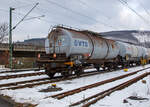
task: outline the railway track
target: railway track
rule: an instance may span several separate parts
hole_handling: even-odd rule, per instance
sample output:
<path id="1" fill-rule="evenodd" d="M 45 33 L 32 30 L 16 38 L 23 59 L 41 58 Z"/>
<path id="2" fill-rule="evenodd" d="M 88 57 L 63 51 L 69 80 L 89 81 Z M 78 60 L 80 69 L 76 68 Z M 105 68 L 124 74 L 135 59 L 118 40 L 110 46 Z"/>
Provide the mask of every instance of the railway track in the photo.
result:
<path id="1" fill-rule="evenodd" d="M 78 76 L 77 78 L 74 74 L 72 77 L 64 78 L 61 76 L 54 77 L 54 78 L 50 80 L 50 78 L 45 78 L 39 79 L 29 80 L 17 82 L 13 82 L 4 84 L 0 84 L 0 88 L 1 88 L 0 90 L 9 89 L 19 89 L 29 87 L 33 87 L 37 85 L 48 84 L 48 83 L 57 82 L 70 79 L 79 78 Z M 0 80 L 6 79 L 10 79 L 20 77 L 25 77 L 28 75 L 26 74 L 21 74 L 17 75 L 4 76 L 0 76 Z M 100 72 L 94 71 L 93 72 L 89 72 L 84 74 L 80 76 L 81 77 L 87 76 L 99 74 L 104 72 Z M 11 87 L 9 88 L 2 88 L 4 87 Z M 38 73 L 41 75 L 43 75 L 43 71 L 42 74 Z M 39 82 L 37 83 L 32 83 L 34 82 Z M 33 75 L 34 76 L 36 76 L 36 72 L 35 75 Z M 22 85 L 20 86 L 17 85 Z M 30 75 L 31 77 L 32 75 Z M 48 80 L 50 81 L 47 81 Z"/>
<path id="2" fill-rule="evenodd" d="M 0 88 L 5 87 L 10 87 L 8 86 L 12 87 L 10 86 L 15 86 L 19 85 L 33 82 L 42 81 L 49 80 L 49 78 L 41 78 L 43 79 L 39 79 L 29 80 L 17 82 L 15 82 L 4 84 L 0 84 Z"/>
<path id="3" fill-rule="evenodd" d="M 27 88 L 31 88 L 35 86 L 46 84 L 53 83 L 53 82 L 57 82 L 61 81 L 74 79 L 82 77 L 90 76 L 95 75 L 102 73 L 108 73 L 106 72 L 100 72 L 94 71 L 96 72 L 90 72 L 83 74 L 79 77 L 78 77 L 75 75 L 71 76 L 67 78 L 63 78 L 62 76 L 58 76 L 53 79 L 50 80 L 49 78 L 45 78 L 39 79 L 29 80 L 17 82 L 13 82 L 4 84 L 0 84 L 0 90 L 11 89 L 13 90 L 18 89 Z M 15 76 L 12 78 L 19 77 L 25 77 L 28 75 L 24 74 L 26 75 L 22 74 L 19 74 L 19 76 Z M 135 73 L 140 71 L 145 70 L 149 68 L 150 68 L 150 67 L 146 67 L 148 68 L 142 69 L 140 70 L 135 72 Z M 6 79 L 9 77 L 3 76 L 6 77 L 2 79 Z M 129 74 L 126 75 L 128 75 L 135 74 L 133 73 Z M 43 71 L 42 74 L 39 75 L 43 75 L 43 73 L 45 74 Z M 33 76 L 37 75 L 39 74 L 36 74 Z M 1 80 L 1 75 L 0 78 Z"/>
<path id="4" fill-rule="evenodd" d="M 32 73 L 18 74 L 12 75 L 0 76 L 0 80 L 7 79 L 11 79 L 21 77 L 25 77 L 34 76 L 41 75 L 45 75 L 45 72 L 35 72 L 37 73 Z"/>
<path id="5" fill-rule="evenodd" d="M 11 89 L 13 90 L 18 89 L 27 88 L 27 87 L 31 88 L 35 86 L 46 84 L 53 83 L 53 82 L 57 82 L 67 80 L 69 80 L 82 77 L 90 76 L 102 73 L 103 72 L 90 72 L 83 74 L 79 77 L 78 77 L 75 75 L 71 76 L 67 78 L 63 78 L 62 76 L 58 76 L 53 79 L 50 80 L 49 78 L 38 79 L 34 80 L 36 79 L 32 80 L 30 80 L 18 82 L 14 82 L 5 84 L 0 84 L 0 90 Z M 30 83 L 32 82 L 36 82 L 38 83 Z M 3 88 L 3 87 L 7 87 L 8 88 Z M 38 82 L 40 81 L 41 81 L 43 82 Z M 48 80 L 50 81 L 47 81 Z M 18 85 L 20 86 L 17 86 Z"/>
<path id="6" fill-rule="evenodd" d="M 139 80 L 149 75 L 150 75 L 150 72 L 146 72 L 148 73 L 143 73 L 143 74 L 134 78 L 124 82 L 125 83 L 122 83 L 111 88 L 104 91 L 100 92 L 96 94 L 86 98 L 83 100 L 81 100 L 70 105 L 70 107 L 81 104 L 81 103 L 85 103 L 80 107 L 88 107 L 93 104 L 95 103 L 106 96 L 107 96 L 114 92 L 125 88 L 133 84 Z"/>
<path id="7" fill-rule="evenodd" d="M 150 75 L 150 73 L 145 73 L 131 80 L 129 80 L 125 82 L 118 85 L 114 86 L 113 87 L 102 92 L 97 92 L 97 94 L 91 96 L 86 98 L 84 98 L 84 100 L 77 101 L 77 100 L 72 103 L 70 104 L 72 105 L 67 104 L 70 106 L 74 106 L 78 105 L 83 107 L 87 107 L 95 103 L 106 96 L 116 91 L 116 90 L 120 90 L 132 84 L 148 75 Z M 30 80 L 22 81 L 18 82 L 14 82 L 6 84 L 0 84 L 0 90 L 10 89 L 14 90 L 15 89 L 19 89 L 28 87 L 31 88 L 37 85 L 47 84 L 50 83 L 60 81 L 72 79 L 79 78 L 75 76 L 67 78 L 63 78 L 60 76 L 58 77 L 53 78 L 55 79 L 49 80 L 49 78 L 45 78 Z M 132 72 L 127 74 L 112 78 L 107 80 L 101 81 L 96 83 L 81 87 L 77 89 L 72 90 L 65 92 L 57 94 L 47 97 L 44 98 L 46 99 L 50 97 L 55 98 L 57 98 L 59 100 L 63 99 L 63 98 L 68 96 L 73 97 L 69 95 L 72 95 L 86 90 L 89 91 L 86 89 L 90 89 L 96 87 L 97 87 L 104 84 L 113 82 L 114 81 L 125 78 L 126 77 L 131 76 L 138 73 L 138 72 L 143 73 L 139 71 L 141 71 L 145 70 L 150 68 L 150 67 L 146 67 L 148 68 L 141 69 L 137 71 Z M 81 77 L 83 77 L 93 75 L 99 74 L 102 72 L 88 72 L 90 73 L 81 75 Z M 33 82 L 37 82 L 38 83 L 33 83 Z M 105 73 L 107 73 L 106 71 Z"/>
<path id="8" fill-rule="evenodd" d="M 94 103 L 96 103 L 98 100 L 103 98 L 108 95 L 117 90 L 122 89 L 134 83 L 148 75 L 150 75 L 150 73 L 145 73 L 133 79 L 127 81 L 123 83 L 109 89 L 99 93 L 92 96 L 79 101 L 74 103 L 69 106 L 71 106 L 80 105 L 78 104 L 84 103 L 89 100 L 93 99 L 95 99 L 89 102 L 84 105 L 83 106 L 83 107 L 87 107 Z M 84 86 L 79 88 L 64 92 L 50 96 L 46 97 L 45 99 L 50 97 L 55 98 L 60 100 L 61 99 L 70 95 L 72 95 L 86 90 L 92 88 L 97 87 L 101 85 L 105 85 L 104 84 L 112 82 L 117 80 L 122 79 L 129 76 L 133 75 L 141 71 L 148 69 L 150 67 L 143 69 L 130 73 L 116 77 L 102 81 L 92 84 Z"/>
<path id="9" fill-rule="evenodd" d="M 30 68 L 28 69 L 16 69 L 4 71 L 1 71 L 0 74 L 5 73 L 15 73 L 20 72 L 31 71 L 35 71 L 42 70 L 44 69 L 34 68 Z"/>

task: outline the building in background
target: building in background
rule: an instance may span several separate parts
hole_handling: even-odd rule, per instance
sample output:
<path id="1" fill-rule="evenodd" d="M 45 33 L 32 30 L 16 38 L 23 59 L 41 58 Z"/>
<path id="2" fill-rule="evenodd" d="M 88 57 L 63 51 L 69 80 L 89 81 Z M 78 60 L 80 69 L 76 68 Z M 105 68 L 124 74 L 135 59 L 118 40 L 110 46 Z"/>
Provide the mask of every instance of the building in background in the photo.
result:
<path id="1" fill-rule="evenodd" d="M 44 47 L 45 43 L 45 38 L 31 38 L 33 39 L 29 39 L 22 41 L 24 42 L 15 42 L 19 44 L 31 45 L 40 46 Z"/>

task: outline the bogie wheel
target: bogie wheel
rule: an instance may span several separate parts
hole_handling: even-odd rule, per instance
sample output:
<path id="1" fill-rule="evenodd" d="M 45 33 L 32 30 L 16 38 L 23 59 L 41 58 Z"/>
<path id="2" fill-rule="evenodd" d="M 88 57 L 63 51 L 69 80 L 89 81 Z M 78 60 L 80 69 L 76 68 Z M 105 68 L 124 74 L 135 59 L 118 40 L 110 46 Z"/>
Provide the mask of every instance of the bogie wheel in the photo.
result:
<path id="1" fill-rule="evenodd" d="M 100 65 L 98 64 L 94 64 L 94 66 L 99 73 L 100 70 Z"/>
<path id="2" fill-rule="evenodd" d="M 64 77 L 68 77 L 69 75 L 69 73 L 67 72 L 63 72 L 60 74 Z"/>
<path id="3" fill-rule="evenodd" d="M 77 68 L 79 69 L 75 70 L 75 74 L 78 76 L 79 76 L 83 73 L 83 69 L 81 68 Z"/>
<path id="4" fill-rule="evenodd" d="M 99 73 L 100 70 L 100 67 L 96 67 L 96 69 Z"/>
<path id="5" fill-rule="evenodd" d="M 74 73 L 78 76 L 82 75 L 81 74 L 81 72 L 77 71 Z"/>
<path id="6" fill-rule="evenodd" d="M 54 77 L 55 73 L 51 73 L 51 72 L 46 70 L 45 73 L 52 79 Z"/>

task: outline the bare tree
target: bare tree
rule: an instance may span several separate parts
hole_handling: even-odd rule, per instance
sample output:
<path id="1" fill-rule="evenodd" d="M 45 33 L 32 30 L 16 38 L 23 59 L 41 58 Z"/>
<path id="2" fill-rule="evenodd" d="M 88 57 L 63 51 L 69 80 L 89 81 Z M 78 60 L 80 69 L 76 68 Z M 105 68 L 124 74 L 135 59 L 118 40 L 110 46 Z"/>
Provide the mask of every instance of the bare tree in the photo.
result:
<path id="1" fill-rule="evenodd" d="M 7 42 L 8 38 L 8 24 L 6 23 L 1 23 L 0 26 L 0 43 L 5 42 Z"/>

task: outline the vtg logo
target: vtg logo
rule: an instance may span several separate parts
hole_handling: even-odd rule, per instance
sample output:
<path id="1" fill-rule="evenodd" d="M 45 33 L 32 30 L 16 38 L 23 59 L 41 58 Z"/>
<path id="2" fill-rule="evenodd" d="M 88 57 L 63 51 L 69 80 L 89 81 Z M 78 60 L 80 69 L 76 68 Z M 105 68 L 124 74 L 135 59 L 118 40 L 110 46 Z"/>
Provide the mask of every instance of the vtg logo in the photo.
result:
<path id="1" fill-rule="evenodd" d="M 83 47 L 88 47 L 88 41 L 84 40 L 81 40 L 77 39 L 79 40 L 74 40 L 74 46 Z"/>

